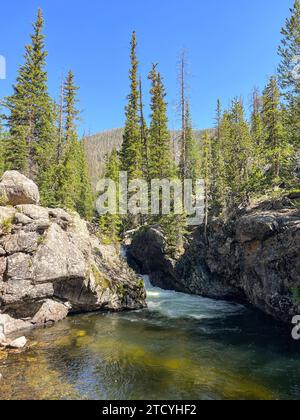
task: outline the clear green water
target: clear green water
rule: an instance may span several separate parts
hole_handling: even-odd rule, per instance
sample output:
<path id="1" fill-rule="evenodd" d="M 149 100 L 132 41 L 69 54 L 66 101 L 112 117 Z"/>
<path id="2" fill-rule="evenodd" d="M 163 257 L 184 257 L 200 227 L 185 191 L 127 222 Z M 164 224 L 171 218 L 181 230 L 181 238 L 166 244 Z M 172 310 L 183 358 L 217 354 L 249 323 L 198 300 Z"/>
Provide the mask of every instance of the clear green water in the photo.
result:
<path id="1" fill-rule="evenodd" d="M 30 347 L 22 352 L 10 353 L 7 358 L 4 353 L 0 353 L 0 372 L 3 376 L 0 386 L 0 399 L 221 399 L 300 399 L 300 342 L 293 341 L 287 328 L 256 312 L 237 305 L 155 289 L 147 284 L 149 309 L 138 312 L 115 314 L 94 314 L 74 316 L 49 328 L 32 331 L 29 335 Z"/>

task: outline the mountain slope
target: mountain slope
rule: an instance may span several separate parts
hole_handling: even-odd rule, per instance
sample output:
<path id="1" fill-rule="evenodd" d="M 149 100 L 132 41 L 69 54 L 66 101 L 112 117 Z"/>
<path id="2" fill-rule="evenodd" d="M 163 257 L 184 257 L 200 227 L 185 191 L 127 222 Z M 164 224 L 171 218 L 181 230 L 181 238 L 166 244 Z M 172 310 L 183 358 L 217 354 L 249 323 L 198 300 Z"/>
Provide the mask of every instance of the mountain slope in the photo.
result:
<path id="1" fill-rule="evenodd" d="M 123 128 L 118 128 L 98 133 L 94 135 L 85 137 L 83 141 L 89 168 L 89 173 L 93 187 L 95 188 L 98 181 L 104 174 L 106 156 L 109 155 L 114 147 L 118 150 L 120 150 L 123 140 Z M 179 162 L 180 148 L 180 131 L 171 131 L 173 151 L 177 162 Z M 200 142 L 204 131 L 196 130 L 194 131 L 195 139 Z"/>

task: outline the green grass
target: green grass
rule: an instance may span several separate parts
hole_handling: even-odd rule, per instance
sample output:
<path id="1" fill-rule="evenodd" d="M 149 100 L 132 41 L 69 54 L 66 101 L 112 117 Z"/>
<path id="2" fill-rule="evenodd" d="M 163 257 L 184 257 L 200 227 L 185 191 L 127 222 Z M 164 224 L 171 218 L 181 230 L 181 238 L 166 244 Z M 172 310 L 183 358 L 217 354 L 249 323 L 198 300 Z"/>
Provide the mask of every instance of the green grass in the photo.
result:
<path id="1" fill-rule="evenodd" d="M 0 206 L 4 206 L 6 205 L 8 201 L 6 195 L 2 193 L 0 193 Z"/>
<path id="2" fill-rule="evenodd" d="M 117 285 L 117 292 L 119 296 L 123 299 L 126 297 L 127 293 L 127 289 L 125 285 L 121 283 Z"/>
<path id="3" fill-rule="evenodd" d="M 102 289 L 106 290 L 111 288 L 111 285 L 108 279 L 101 275 L 100 271 L 98 269 L 95 265 L 92 265 L 91 268 L 95 281 L 95 282 L 97 286 L 101 286 Z"/>
<path id="4" fill-rule="evenodd" d="M 39 236 L 38 241 L 37 239 L 38 246 L 42 245 L 45 241 L 46 237 L 45 233 L 44 235 Z"/>
<path id="5" fill-rule="evenodd" d="M 1 222 L 1 227 L 3 231 L 4 234 L 7 234 L 11 233 L 13 225 L 13 222 L 14 218 L 8 218 Z"/>
<path id="6" fill-rule="evenodd" d="M 296 304 L 300 303 L 300 288 L 297 286 L 292 286 L 290 289 L 290 290 L 292 294 L 293 303 Z"/>

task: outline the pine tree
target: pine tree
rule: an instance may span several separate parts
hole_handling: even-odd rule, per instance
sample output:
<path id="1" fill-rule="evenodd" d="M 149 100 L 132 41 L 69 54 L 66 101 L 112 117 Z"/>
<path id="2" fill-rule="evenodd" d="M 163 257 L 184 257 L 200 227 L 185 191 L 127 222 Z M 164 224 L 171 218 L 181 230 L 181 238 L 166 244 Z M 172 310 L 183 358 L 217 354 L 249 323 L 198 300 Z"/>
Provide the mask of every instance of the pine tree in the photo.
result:
<path id="1" fill-rule="evenodd" d="M 292 167 L 300 158 L 300 0 L 295 0 L 293 6 L 290 10 L 291 15 L 286 20 L 285 26 L 281 32 L 283 36 L 278 52 L 281 58 L 281 62 L 278 69 L 278 75 L 279 81 L 285 100 L 284 120 L 283 120 L 286 136 L 288 143 L 294 147 L 293 159 L 290 157 L 290 163 Z M 299 182 L 296 179 L 296 184 Z"/>
<path id="2" fill-rule="evenodd" d="M 171 138 L 168 128 L 167 105 L 165 101 L 166 94 L 161 75 L 156 69 L 157 65 L 153 65 L 152 70 L 149 75 L 149 79 L 151 82 L 151 121 L 149 131 L 149 173 L 150 179 L 169 179 L 174 177 L 174 167 L 171 155 Z"/>
<path id="3" fill-rule="evenodd" d="M 254 88 L 252 93 L 251 114 L 251 125 L 250 129 L 253 149 L 251 158 L 252 160 L 252 168 L 249 180 L 249 191 L 252 193 L 259 194 L 263 192 L 265 187 L 265 178 L 264 174 L 266 163 L 265 150 L 265 146 L 264 142 L 265 140 L 263 124 L 262 117 L 262 106 L 263 100 L 258 89 L 259 88 Z"/>
<path id="4" fill-rule="evenodd" d="M 215 131 L 215 133 L 211 140 L 211 159 L 212 163 L 211 168 L 211 214 L 214 216 L 219 216 L 223 209 L 225 204 L 224 165 L 223 155 L 222 150 L 222 134 L 221 130 L 222 124 L 222 112 L 221 103 L 218 99 L 217 103 Z"/>
<path id="5" fill-rule="evenodd" d="M 64 86 L 63 91 L 63 112 L 65 116 L 65 140 L 66 144 L 70 144 L 78 138 L 77 134 L 77 130 L 76 123 L 78 119 L 80 113 L 76 106 L 78 101 L 77 99 L 77 93 L 79 89 L 74 83 L 74 75 L 71 69 L 68 73 Z"/>
<path id="6" fill-rule="evenodd" d="M 147 180 L 149 181 L 149 152 L 150 154 L 149 147 L 149 134 L 146 121 L 144 115 L 143 91 L 142 84 L 142 80 L 140 76 L 139 83 L 139 97 L 140 103 L 139 107 L 140 113 L 140 119 L 139 123 L 140 127 L 140 136 L 142 147 L 142 167 L 143 177 Z"/>
<path id="7" fill-rule="evenodd" d="M 182 50 L 180 61 L 179 67 L 180 67 L 179 73 L 180 85 L 180 105 L 179 105 L 181 116 L 181 138 L 180 157 L 179 170 L 182 181 L 186 180 L 187 164 L 187 149 L 186 151 L 187 146 L 186 142 L 187 128 L 186 124 L 187 120 L 187 114 L 186 83 L 186 69 L 187 67 L 186 52 Z"/>
<path id="8" fill-rule="evenodd" d="M 295 0 L 293 6 L 290 10 L 291 14 L 290 18 L 286 19 L 286 23 L 281 32 L 283 36 L 278 52 L 281 58 L 281 62 L 278 69 L 280 85 L 284 92 L 285 98 L 289 101 L 296 97 L 298 98 L 300 94 L 300 0 Z"/>
<path id="9" fill-rule="evenodd" d="M 104 240 L 110 242 L 114 243 L 119 241 L 120 237 L 120 233 L 122 222 L 122 220 L 119 214 L 106 214 L 99 217 L 99 226 Z M 115 147 L 112 152 L 107 161 L 105 174 L 105 178 L 109 179 L 115 182 L 117 189 L 117 200 L 119 196 L 119 182 L 120 162 L 118 154 Z M 118 208 L 119 201 L 118 199 L 117 206 Z"/>
<path id="10" fill-rule="evenodd" d="M 225 182 L 229 193 L 227 196 L 227 208 L 232 208 L 243 203 L 247 203 L 249 199 L 249 180 L 251 159 L 253 150 L 249 126 L 245 118 L 243 102 L 239 99 L 234 99 L 230 112 L 225 113 L 222 123 L 222 151 L 224 159 L 224 168 Z"/>
<path id="11" fill-rule="evenodd" d="M 62 80 L 60 91 L 60 99 L 56 114 L 57 120 L 57 134 L 55 148 L 55 163 L 51 166 L 48 177 L 52 179 L 54 193 L 51 198 L 52 198 L 50 205 L 63 207 L 69 210 L 76 210 L 80 195 L 80 177 L 78 160 L 79 158 L 79 149 L 76 124 L 78 116 L 78 112 L 76 108 L 76 93 L 78 89 L 74 84 L 74 75 L 70 70 L 66 78 Z"/>
<path id="12" fill-rule="evenodd" d="M 280 94 L 276 79 L 275 77 L 271 77 L 263 93 L 263 99 L 262 116 L 264 131 L 264 140 L 266 157 L 266 161 L 271 163 L 272 167 L 271 172 L 271 179 L 272 183 L 280 182 L 282 171 L 288 156 L 288 148 L 285 139 L 282 120 L 282 113 L 280 105 Z"/>
<path id="13" fill-rule="evenodd" d="M 62 158 L 58 165 L 59 178 L 57 195 L 58 199 L 62 206 L 68 209 L 77 211 L 83 217 L 89 220 L 93 217 L 93 195 L 90 183 L 86 159 L 82 143 L 78 140 L 77 127 L 77 121 L 79 117 L 79 112 L 76 106 L 77 102 L 77 92 L 79 88 L 75 85 L 73 72 L 69 71 L 63 87 L 63 106 L 62 108 L 64 117 L 63 146 Z"/>
<path id="14" fill-rule="evenodd" d="M 5 170 L 5 132 L 4 134 L 2 123 L 0 118 L 0 179 Z"/>
<path id="15" fill-rule="evenodd" d="M 152 70 L 149 75 L 149 79 L 151 82 L 151 119 L 149 131 L 149 172 L 150 180 L 158 179 L 159 180 L 167 179 L 171 180 L 176 178 L 176 168 L 172 160 L 171 143 L 171 137 L 168 128 L 167 105 L 165 100 L 166 92 L 160 72 L 157 71 L 157 65 L 153 65 Z M 153 217 L 152 221 L 160 225 L 166 237 L 168 248 L 170 255 L 175 255 L 182 250 L 183 242 L 183 235 L 185 231 L 185 227 L 186 223 L 184 215 L 178 215 L 171 211 L 170 215 L 161 215 L 157 217 Z"/>
<path id="16" fill-rule="evenodd" d="M 78 152 L 77 163 L 79 170 L 80 181 L 79 190 L 79 197 L 78 201 L 76 205 L 76 209 L 80 215 L 88 221 L 92 220 L 94 213 L 94 196 L 91 185 L 88 168 L 87 159 L 85 153 L 83 142 L 79 140 L 78 145 Z"/>
<path id="17" fill-rule="evenodd" d="M 138 61 L 136 53 L 137 45 L 136 33 L 133 31 L 131 45 L 131 66 L 130 73 L 131 91 L 128 97 L 128 103 L 126 107 L 126 120 L 121 155 L 121 167 L 123 171 L 127 171 L 129 180 L 142 178 L 143 174 L 142 144 L 141 140 L 139 120 L 140 122 L 139 107 L 139 92 L 138 69 Z"/>
<path id="18" fill-rule="evenodd" d="M 63 156 L 64 144 L 64 109 L 63 110 L 64 104 L 64 77 L 62 76 L 60 91 L 59 103 L 57 107 L 57 129 L 58 133 L 57 134 L 56 155 L 56 163 L 58 164 L 60 163 Z"/>
<path id="19" fill-rule="evenodd" d="M 212 166 L 212 150 L 211 139 L 208 131 L 205 131 L 202 142 L 202 146 L 201 167 L 202 177 L 204 181 L 204 234 L 207 239 L 207 233 L 209 217 L 211 198 L 211 188 Z"/>
<path id="20" fill-rule="evenodd" d="M 47 86 L 47 73 L 45 69 L 45 61 L 48 53 L 45 51 L 43 30 L 44 22 L 42 12 L 39 8 L 37 19 L 33 26 L 34 31 L 31 37 L 31 44 L 26 46 L 25 59 L 25 63 L 20 67 L 19 72 L 12 96 L 6 98 L 6 106 L 9 111 L 8 124 L 10 136 L 10 140 L 6 150 L 6 157 L 7 167 L 11 169 L 16 169 L 21 171 L 28 176 L 34 179 L 40 184 L 44 182 L 44 175 L 52 161 L 54 140 L 55 134 L 53 104 L 49 96 Z"/>
<path id="21" fill-rule="evenodd" d="M 262 112 L 262 99 L 257 88 L 254 88 L 252 96 L 251 123 L 251 134 L 254 145 L 258 148 L 262 147 L 263 139 L 263 135 Z"/>
<path id="22" fill-rule="evenodd" d="M 194 135 L 192 123 L 192 119 L 191 115 L 189 102 L 187 100 L 186 104 L 185 127 L 186 134 L 185 135 L 185 167 L 186 165 L 185 173 L 186 179 L 192 179 L 194 182 L 199 179 L 200 173 L 200 160 L 199 149 L 196 141 Z"/>
<path id="23" fill-rule="evenodd" d="M 179 106 L 181 117 L 180 151 L 179 172 L 181 180 L 190 179 L 194 181 L 199 178 L 199 151 L 194 137 L 191 111 L 190 104 L 187 94 L 187 58 L 186 51 L 182 51 L 180 58 L 179 67 L 180 93 L 180 97 Z"/>

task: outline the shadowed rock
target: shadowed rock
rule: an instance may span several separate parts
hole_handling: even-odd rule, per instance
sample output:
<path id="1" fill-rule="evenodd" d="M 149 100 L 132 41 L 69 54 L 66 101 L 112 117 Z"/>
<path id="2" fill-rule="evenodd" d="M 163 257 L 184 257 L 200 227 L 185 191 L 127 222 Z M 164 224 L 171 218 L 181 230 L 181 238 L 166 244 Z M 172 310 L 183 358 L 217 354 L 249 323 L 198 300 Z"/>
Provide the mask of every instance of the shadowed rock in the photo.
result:
<path id="1" fill-rule="evenodd" d="M 250 207 L 239 211 L 225 222 L 217 220 L 212 223 L 209 230 L 207 241 L 204 236 L 203 228 L 199 227 L 194 233 L 183 255 L 176 259 L 171 258 L 168 253 L 165 239 L 160 230 L 155 227 L 141 230 L 131 234 L 132 238 L 127 240 L 129 254 L 135 264 L 143 274 L 150 274 L 153 284 L 163 288 L 172 289 L 211 298 L 233 300 L 246 302 L 279 320 L 290 323 L 293 316 L 300 313 L 300 213 L 298 209 L 285 203 L 276 203 L 264 202 L 257 206 Z"/>

